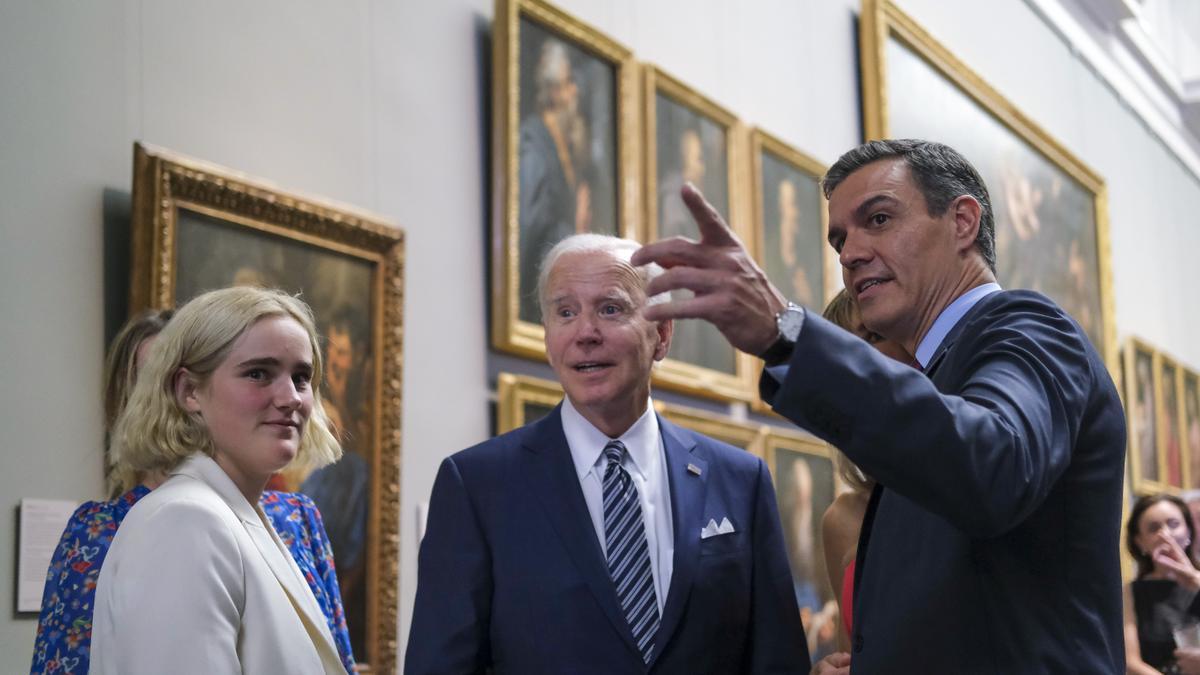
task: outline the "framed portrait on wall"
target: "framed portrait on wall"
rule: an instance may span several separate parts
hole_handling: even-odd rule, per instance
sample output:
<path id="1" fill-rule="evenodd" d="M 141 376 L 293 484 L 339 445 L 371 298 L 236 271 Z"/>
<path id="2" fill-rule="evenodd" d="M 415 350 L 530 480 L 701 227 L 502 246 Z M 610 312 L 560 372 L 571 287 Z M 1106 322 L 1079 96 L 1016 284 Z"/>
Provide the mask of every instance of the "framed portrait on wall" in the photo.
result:
<path id="1" fill-rule="evenodd" d="M 772 474 L 796 596 L 810 653 L 815 661 L 837 650 L 836 638 L 840 617 L 834 589 L 830 585 L 820 528 L 821 518 L 836 497 L 836 483 L 834 467 L 828 446 L 820 440 L 771 426 L 764 440 L 765 460 Z"/>
<path id="2" fill-rule="evenodd" d="M 738 421 L 728 416 L 699 409 L 656 401 L 656 410 L 665 419 L 680 426 L 742 449 L 759 457 L 763 457 L 763 438 L 765 431 L 764 425 Z"/>
<path id="3" fill-rule="evenodd" d="M 827 291 L 834 286 L 827 238 L 827 208 L 819 183 L 826 167 L 808 155 L 759 129 L 754 129 L 750 136 L 754 236 L 752 240 L 756 258 L 771 282 L 791 301 L 820 314 L 831 294 Z"/>
<path id="4" fill-rule="evenodd" d="M 737 152 L 742 131 L 735 115 L 657 68 L 644 66 L 643 120 L 646 182 L 644 190 L 648 241 L 680 235 L 698 239 L 699 231 L 680 195 L 681 187 L 690 182 L 701 190 L 706 198 L 735 228 L 743 222 Z M 702 320 L 676 320 L 668 358 L 655 370 L 655 383 L 680 391 L 721 400 L 749 400 L 753 399 L 752 365 L 712 325 Z M 748 240 L 748 232 L 740 231 L 739 236 Z M 686 297 L 685 290 L 678 297 Z"/>
<path id="5" fill-rule="evenodd" d="M 637 71 L 630 51 L 596 30 L 541 0 L 496 0 L 494 30 L 493 143 L 492 291 L 491 295 L 492 341 L 496 349 L 535 358 L 544 357 L 543 331 L 536 289 L 541 259 L 552 246 L 570 234 L 592 232 L 636 238 L 639 230 L 637 138 Z"/>
<path id="6" fill-rule="evenodd" d="M 1160 473 L 1166 485 L 1180 492 L 1185 486 L 1185 474 L 1181 400 L 1179 383 L 1180 369 L 1175 361 L 1160 353 L 1157 376 L 1158 398 L 1161 403 L 1157 420 L 1159 427 L 1157 434 L 1161 461 Z"/>
<path id="7" fill-rule="evenodd" d="M 925 138 L 945 143 L 962 153 L 979 171 L 989 190 L 995 221 L 997 279 L 1004 288 L 1038 290 L 1053 299 L 1080 323 L 1116 378 L 1119 373 L 1119 348 L 1116 342 L 1105 184 L 1101 177 L 1012 104 L 888 0 L 864 0 L 860 39 L 865 133 L 867 138 Z"/>
<path id="8" fill-rule="evenodd" d="M 1182 369 L 1181 383 L 1183 434 L 1185 464 L 1188 468 L 1186 474 L 1186 485 L 1188 489 L 1200 488 L 1200 375 L 1193 371 Z"/>
<path id="9" fill-rule="evenodd" d="M 1159 460 L 1158 443 L 1159 424 L 1157 420 L 1159 406 L 1158 389 L 1155 383 L 1158 356 L 1153 347 L 1135 338 L 1129 338 L 1125 348 L 1125 370 L 1128 452 L 1131 481 L 1136 496 L 1160 491 L 1165 488 Z"/>
<path id="10" fill-rule="evenodd" d="M 400 447 L 404 234 L 384 219 L 360 210 L 289 192 L 243 174 L 158 148 L 136 144 L 134 155 L 131 310 L 176 308 L 204 291 L 235 285 L 264 286 L 300 295 L 312 307 L 323 347 L 322 402 L 343 446 L 343 457 L 335 464 L 313 471 L 285 470 L 273 478 L 267 489 L 306 493 L 319 507 L 333 550 L 352 646 L 362 672 L 393 672 L 398 652 L 395 635 L 398 605 Z"/>
<path id="11" fill-rule="evenodd" d="M 503 434 L 545 417 L 560 403 L 564 396 L 564 392 L 560 384 L 551 380 L 508 373 L 500 373 L 497 380 L 497 434 Z"/>

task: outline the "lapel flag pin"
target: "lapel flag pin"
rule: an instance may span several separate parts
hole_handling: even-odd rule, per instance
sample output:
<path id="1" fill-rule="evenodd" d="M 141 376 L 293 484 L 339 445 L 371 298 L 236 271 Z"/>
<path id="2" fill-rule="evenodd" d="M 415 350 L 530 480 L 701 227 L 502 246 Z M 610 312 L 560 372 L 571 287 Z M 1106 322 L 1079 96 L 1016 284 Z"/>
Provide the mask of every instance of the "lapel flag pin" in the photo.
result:
<path id="1" fill-rule="evenodd" d="M 690 463 L 687 466 L 687 470 L 691 473 L 699 477 L 702 473 L 700 468 L 694 464 Z"/>

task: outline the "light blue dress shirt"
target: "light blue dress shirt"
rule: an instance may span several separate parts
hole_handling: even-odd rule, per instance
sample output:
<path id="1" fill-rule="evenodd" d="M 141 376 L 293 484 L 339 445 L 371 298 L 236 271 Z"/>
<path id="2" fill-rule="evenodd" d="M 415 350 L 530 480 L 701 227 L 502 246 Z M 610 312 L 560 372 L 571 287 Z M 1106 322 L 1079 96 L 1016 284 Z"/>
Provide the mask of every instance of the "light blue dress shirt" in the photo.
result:
<path id="1" fill-rule="evenodd" d="M 1003 290 L 999 284 L 994 282 L 983 284 L 972 289 L 960 296 L 944 309 L 927 332 L 918 345 L 914 355 L 923 370 L 926 367 L 944 339 L 963 317 L 975 304 L 988 295 Z"/>

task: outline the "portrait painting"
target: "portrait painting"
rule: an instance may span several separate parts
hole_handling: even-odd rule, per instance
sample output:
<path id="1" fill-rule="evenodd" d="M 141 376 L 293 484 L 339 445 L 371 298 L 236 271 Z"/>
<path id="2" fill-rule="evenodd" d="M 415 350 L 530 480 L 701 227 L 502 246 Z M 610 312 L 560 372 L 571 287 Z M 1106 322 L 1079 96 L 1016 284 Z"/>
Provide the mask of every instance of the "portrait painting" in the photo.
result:
<path id="1" fill-rule="evenodd" d="M 538 420 L 550 414 L 563 398 L 564 393 L 560 383 L 551 380 L 509 373 L 500 373 L 497 378 L 497 415 L 496 434 L 502 434 Z"/>
<path id="2" fill-rule="evenodd" d="M 863 42 L 864 112 L 868 138 L 920 138 L 942 142 L 958 150 L 976 167 L 987 186 L 995 224 L 996 277 L 1005 289 L 1032 289 L 1050 297 L 1078 322 L 1113 371 L 1119 370 L 1112 309 L 1105 185 L 1101 178 L 998 93 L 888 0 L 869 0 L 864 6 Z"/>
<path id="3" fill-rule="evenodd" d="M 1132 338 L 1127 344 L 1125 352 L 1126 394 L 1128 452 L 1132 484 L 1136 495 L 1147 494 L 1160 490 L 1163 484 L 1159 469 L 1158 454 L 1158 399 L 1155 377 L 1156 354 L 1152 347 Z"/>
<path id="4" fill-rule="evenodd" d="M 834 589 L 830 585 L 820 527 L 822 517 L 836 496 L 834 467 L 826 445 L 818 440 L 803 438 L 789 432 L 774 431 L 766 436 L 767 462 L 772 474 L 797 602 L 810 653 L 814 662 L 837 650 L 837 632 L 840 620 Z"/>
<path id="5" fill-rule="evenodd" d="M 652 66 L 645 68 L 645 143 L 647 154 L 645 201 L 648 239 L 652 241 L 677 236 L 699 239 L 698 227 L 681 198 L 681 188 L 689 183 L 699 188 L 709 202 L 732 224 L 742 223 L 735 196 L 735 130 L 738 124 L 734 115 L 689 87 Z M 745 364 L 738 353 L 712 324 L 702 320 L 676 319 L 667 361 L 657 372 L 658 382 L 690 393 L 717 398 L 749 398 L 750 388 Z M 671 299 L 689 298 L 689 291 L 675 291 Z"/>
<path id="6" fill-rule="evenodd" d="M 1184 488 L 1183 441 L 1181 423 L 1182 419 L 1179 406 L 1180 400 L 1178 381 L 1178 367 L 1173 361 L 1161 355 L 1158 381 L 1160 406 L 1158 440 L 1161 446 L 1160 453 L 1163 459 L 1164 483 L 1173 488 L 1180 489 Z"/>
<path id="7" fill-rule="evenodd" d="M 1186 485 L 1190 489 L 1200 488 L 1200 376 L 1189 370 L 1184 370 L 1182 378 L 1184 455 L 1187 459 L 1186 464 L 1189 468 L 1188 477 Z"/>
<path id="8" fill-rule="evenodd" d="M 494 107 L 497 169 L 495 182 L 503 207 L 497 212 L 493 229 L 493 335 L 497 348 L 537 357 L 541 353 L 541 311 L 536 291 L 541 259 L 558 242 L 570 234 L 591 232 L 635 237 L 636 219 L 630 220 L 632 175 L 638 167 L 627 137 L 632 138 L 636 109 L 627 99 L 636 91 L 632 57 L 628 50 L 559 10 L 537 0 L 501 0 L 497 2 L 495 40 L 496 73 Z"/>
<path id="9" fill-rule="evenodd" d="M 755 130 L 751 138 L 754 184 L 752 193 L 755 201 L 756 257 L 770 281 L 791 301 L 817 312 L 823 309 L 827 297 L 826 268 L 826 208 L 819 181 L 826 168 L 817 161 L 760 130 Z"/>
<path id="10" fill-rule="evenodd" d="M 321 402 L 344 452 L 336 463 L 316 470 L 288 468 L 272 477 L 266 489 L 306 494 L 318 506 L 332 548 L 353 651 L 364 667 L 384 669 L 396 659 L 394 625 L 397 551 L 385 542 L 398 538 L 394 494 L 398 487 L 399 341 L 403 234 L 382 219 L 328 203 L 289 194 L 236 173 L 163 151 L 138 146 L 135 159 L 134 307 L 176 307 L 209 290 L 238 285 L 280 289 L 300 297 L 312 308 L 321 346 Z M 171 191 L 167 198 L 153 201 L 154 186 Z"/>

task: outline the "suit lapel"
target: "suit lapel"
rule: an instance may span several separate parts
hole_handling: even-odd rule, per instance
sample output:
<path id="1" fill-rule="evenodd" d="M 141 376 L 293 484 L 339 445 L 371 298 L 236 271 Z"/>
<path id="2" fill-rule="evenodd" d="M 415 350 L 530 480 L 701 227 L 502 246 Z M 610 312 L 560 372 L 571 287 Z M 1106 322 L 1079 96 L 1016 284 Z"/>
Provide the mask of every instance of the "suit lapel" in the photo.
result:
<path id="1" fill-rule="evenodd" d="M 696 443 L 677 427 L 660 416 L 658 420 L 663 440 L 666 459 L 666 471 L 669 479 L 674 537 L 674 551 L 671 581 L 659 629 L 655 638 L 656 647 L 652 656 L 651 665 L 656 661 L 678 626 L 688 599 L 698 566 L 700 537 L 707 482 L 709 478 L 707 462 L 696 454 Z M 689 469 L 689 465 L 699 469 L 699 475 Z"/>
<path id="2" fill-rule="evenodd" d="M 538 496 L 552 525 L 589 588 L 612 625 L 630 650 L 640 659 L 640 653 L 619 603 L 583 494 L 562 426 L 560 405 L 547 416 L 534 424 L 523 444 L 526 451 L 522 454 L 523 470 L 532 493 Z"/>
<path id="3" fill-rule="evenodd" d="M 174 471 L 189 475 L 203 482 L 216 491 L 237 517 L 261 556 L 278 581 L 311 637 L 321 659 L 328 669 L 331 657 L 338 670 L 343 668 L 324 615 L 296 564 L 258 505 L 251 505 L 224 471 L 209 456 L 195 455 Z"/>

